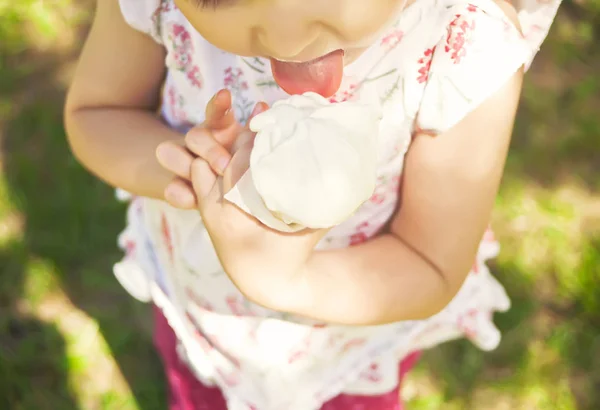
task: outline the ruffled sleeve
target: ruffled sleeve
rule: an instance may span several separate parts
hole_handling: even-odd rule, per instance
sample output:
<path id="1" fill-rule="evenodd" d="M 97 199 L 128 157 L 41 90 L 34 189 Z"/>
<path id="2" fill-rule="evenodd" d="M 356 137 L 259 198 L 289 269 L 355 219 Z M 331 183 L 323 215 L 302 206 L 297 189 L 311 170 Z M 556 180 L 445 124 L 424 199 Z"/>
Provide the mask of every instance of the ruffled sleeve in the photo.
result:
<path id="1" fill-rule="evenodd" d="M 157 43 L 162 44 L 160 25 L 161 15 L 168 7 L 169 1 L 165 0 L 119 0 L 120 9 L 127 24 L 133 28 L 152 37 Z"/>
<path id="2" fill-rule="evenodd" d="M 528 61 L 532 51 L 518 30 L 499 7 L 492 2 L 478 2 L 486 5 L 485 11 L 479 6 L 465 4 L 451 8 L 452 15 L 451 20 L 442 37 L 435 46 L 425 51 L 420 63 L 420 81 L 426 82 L 416 120 L 417 129 L 433 133 L 441 133 L 451 128 L 476 107 L 501 88 L 516 71 Z"/>

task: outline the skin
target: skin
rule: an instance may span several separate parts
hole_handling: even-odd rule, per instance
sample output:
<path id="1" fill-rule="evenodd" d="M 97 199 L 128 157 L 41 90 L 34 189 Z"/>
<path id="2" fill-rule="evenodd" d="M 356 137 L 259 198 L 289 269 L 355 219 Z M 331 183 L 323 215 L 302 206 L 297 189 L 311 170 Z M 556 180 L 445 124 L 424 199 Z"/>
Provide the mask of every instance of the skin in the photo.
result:
<path id="1" fill-rule="evenodd" d="M 200 34 L 215 46 L 237 55 L 271 57 L 279 60 L 300 62 L 312 60 L 337 49 L 346 50 L 346 63 L 353 61 L 371 44 L 381 30 L 404 4 L 406 0 L 387 0 L 365 1 L 343 0 L 253 0 L 221 1 L 222 6 L 198 8 L 197 0 L 175 0 L 176 4 Z"/>
<path id="2" fill-rule="evenodd" d="M 221 198 L 247 167 L 253 137 L 228 111 L 231 96 L 221 91 L 207 106 L 207 121 L 183 136 L 167 128 L 155 115 L 160 86 L 164 77 L 164 50 L 148 38 L 125 25 L 116 0 L 98 2 L 96 18 L 69 93 L 65 113 L 66 128 L 74 154 L 86 167 L 105 181 L 139 195 L 167 200 L 180 208 L 198 207 L 224 268 L 232 280 L 249 299 L 264 306 L 328 322 L 356 325 L 369 325 L 428 318 L 445 307 L 460 288 L 474 260 L 481 237 L 487 226 L 504 166 L 522 82 L 522 71 L 517 72 L 503 87 L 449 131 L 435 138 L 426 134 L 416 134 L 406 159 L 401 190 L 402 205 L 391 222 L 389 231 L 368 242 L 348 249 L 321 251 L 312 250 L 325 231 L 306 231 L 291 235 L 272 231 Z M 221 48 L 240 54 L 266 56 L 305 62 L 337 48 L 347 49 L 347 56 L 360 54 L 371 36 L 376 33 L 399 2 L 384 1 L 362 2 L 347 0 L 324 2 L 317 0 L 243 0 L 215 10 L 200 9 L 185 0 L 177 0 L 178 5 L 203 36 Z M 499 4 L 516 24 L 516 15 L 510 5 Z M 276 20 L 274 10 L 282 13 Z M 257 111 L 267 108 L 259 103 Z"/>

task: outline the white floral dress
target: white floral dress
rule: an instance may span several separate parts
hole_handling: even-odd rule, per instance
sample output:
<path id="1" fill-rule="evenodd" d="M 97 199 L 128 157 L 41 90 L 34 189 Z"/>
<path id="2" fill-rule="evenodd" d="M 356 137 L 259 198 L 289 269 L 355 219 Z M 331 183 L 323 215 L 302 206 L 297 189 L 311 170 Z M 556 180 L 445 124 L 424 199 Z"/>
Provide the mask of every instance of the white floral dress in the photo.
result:
<path id="1" fill-rule="evenodd" d="M 177 210 L 160 201 L 133 197 L 128 214 L 128 224 L 119 241 L 127 255 L 114 268 L 117 278 L 134 297 L 157 304 L 180 340 L 181 353 L 202 382 L 220 386 L 231 410 L 312 410 L 339 393 L 376 395 L 392 390 L 398 383 L 397 362 L 408 353 L 465 335 L 483 350 L 497 347 L 501 336 L 492 321 L 492 312 L 507 310 L 510 304 L 502 286 L 493 278 L 484 262 L 497 254 L 498 246 L 490 230 L 484 236 L 475 263 L 458 295 L 441 313 L 427 320 L 368 327 L 329 326 L 265 309 L 246 300 L 224 273 L 197 212 Z M 492 0 L 419 0 L 402 12 L 374 45 L 346 69 L 341 88 L 331 101 L 358 99 L 381 105 L 384 114 L 379 146 L 378 182 L 374 195 L 350 219 L 333 229 L 319 245 L 320 249 L 348 247 L 369 239 L 382 229 L 395 212 L 404 157 L 416 128 L 441 133 L 450 128 L 495 91 L 523 65 L 528 66 L 545 36 L 561 0 L 523 0 L 517 6 L 524 37 Z M 223 86 L 231 90 L 237 119 L 244 122 L 256 101 L 271 103 L 286 96 L 273 80 L 268 59 L 239 57 L 217 49 L 200 36 L 170 0 L 119 0 L 123 14 L 128 24 L 152 37 L 166 48 L 168 73 L 164 89 L 162 115 L 171 126 L 183 131 L 202 121 L 207 101 Z"/>

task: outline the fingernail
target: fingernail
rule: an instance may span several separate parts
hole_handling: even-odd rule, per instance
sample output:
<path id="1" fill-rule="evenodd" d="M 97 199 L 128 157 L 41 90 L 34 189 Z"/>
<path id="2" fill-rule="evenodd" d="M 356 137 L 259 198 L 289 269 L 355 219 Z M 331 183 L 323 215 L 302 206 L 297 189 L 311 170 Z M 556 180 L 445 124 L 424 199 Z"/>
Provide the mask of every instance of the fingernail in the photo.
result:
<path id="1" fill-rule="evenodd" d="M 156 157 L 159 161 L 163 163 L 168 162 L 170 148 L 166 145 L 162 144 L 157 147 L 157 148 L 155 152 L 156 156 Z"/>
<path id="2" fill-rule="evenodd" d="M 228 165 L 230 161 L 230 159 L 226 157 L 221 157 L 216 161 L 216 165 L 217 171 L 221 174 L 223 174 Z"/>

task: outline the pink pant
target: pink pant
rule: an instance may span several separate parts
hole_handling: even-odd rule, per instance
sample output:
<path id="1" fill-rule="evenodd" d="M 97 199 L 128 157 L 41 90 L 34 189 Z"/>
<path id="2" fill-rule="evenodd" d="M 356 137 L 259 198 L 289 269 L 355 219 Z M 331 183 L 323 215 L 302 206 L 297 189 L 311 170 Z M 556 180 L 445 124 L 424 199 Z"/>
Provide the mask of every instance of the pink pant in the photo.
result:
<path id="1" fill-rule="evenodd" d="M 169 410 L 227 410 L 226 403 L 219 388 L 205 386 L 196 378 L 178 356 L 176 348 L 177 343 L 175 334 L 169 326 L 167 321 L 158 308 L 155 308 L 155 325 L 154 342 L 161 357 L 165 368 L 169 390 Z M 399 410 L 404 409 L 399 396 L 400 385 L 391 392 L 376 396 L 363 396 L 340 394 L 323 405 L 321 410 Z M 415 365 L 421 352 L 415 352 L 406 357 L 399 365 L 400 378 L 401 382 L 407 372 Z"/>

